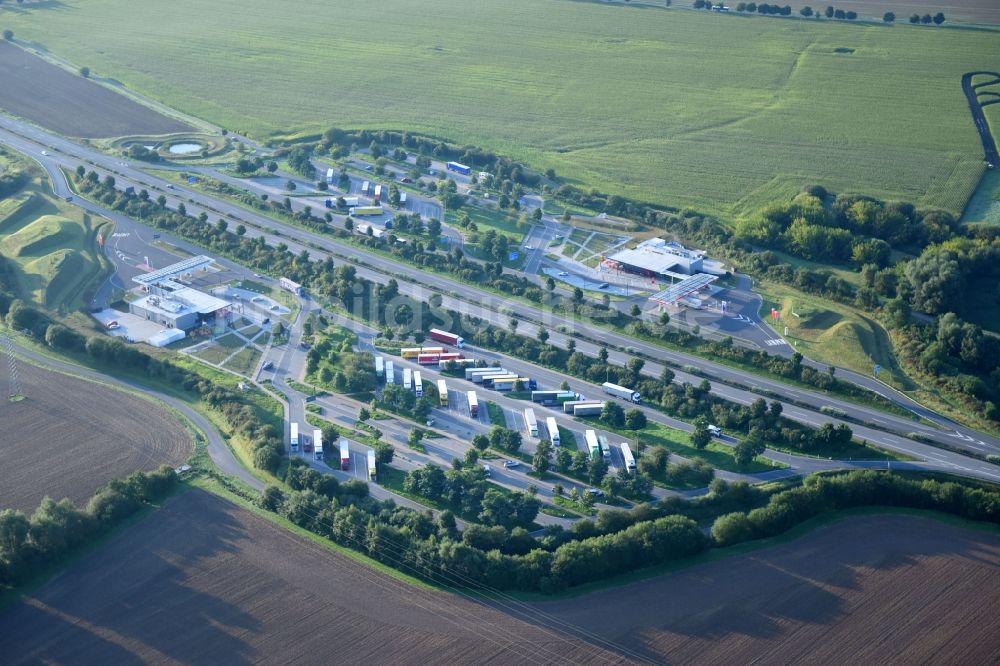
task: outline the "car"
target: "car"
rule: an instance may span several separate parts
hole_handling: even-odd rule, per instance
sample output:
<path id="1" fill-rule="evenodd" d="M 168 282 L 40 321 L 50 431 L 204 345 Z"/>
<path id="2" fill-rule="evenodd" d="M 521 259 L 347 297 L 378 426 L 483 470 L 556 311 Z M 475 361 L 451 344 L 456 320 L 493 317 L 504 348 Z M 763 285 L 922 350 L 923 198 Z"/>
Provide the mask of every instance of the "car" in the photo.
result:
<path id="1" fill-rule="evenodd" d="M 176 189 L 176 186 L 172 184 L 167 184 L 166 187 L 168 189 Z"/>
<path id="2" fill-rule="evenodd" d="M 526 245 L 528 246 L 525 246 L 525 249 L 530 251 L 534 249 L 534 247 L 530 245 Z"/>
<path id="3" fill-rule="evenodd" d="M 280 306 L 276 304 L 271 307 L 271 311 L 278 311 L 280 308 Z"/>
<path id="4" fill-rule="evenodd" d="M 262 275 L 258 273 L 254 273 L 253 276 L 256 278 L 260 278 L 261 276 Z"/>
<path id="5" fill-rule="evenodd" d="M 152 238 L 155 240 L 160 238 L 160 234 L 153 234 Z"/>
<path id="6" fill-rule="evenodd" d="M 723 433 L 722 429 L 717 426 L 713 425 L 707 425 L 707 429 L 710 434 L 715 437 L 722 437 Z"/>
<path id="7" fill-rule="evenodd" d="M 489 466 L 489 465 L 484 464 L 482 466 L 486 478 L 491 478 L 491 470 Z"/>
<path id="8" fill-rule="evenodd" d="M 41 153 L 41 155 L 46 156 L 50 155 L 49 154 L 46 150 L 42 150 Z"/>
<path id="9" fill-rule="evenodd" d="M 317 399 L 315 395 L 310 395 L 305 397 L 304 401 L 308 403 L 313 402 Z"/>
<path id="10" fill-rule="evenodd" d="M 520 466 L 520 461 L 516 460 L 506 460 L 503 464 L 504 468 L 508 469 Z"/>
<path id="11" fill-rule="evenodd" d="M 558 273 L 558 276 L 562 277 L 566 277 L 569 276 L 569 273 L 565 271 L 562 271 Z"/>
<path id="12" fill-rule="evenodd" d="M 595 488 L 587 488 L 584 492 L 589 494 L 594 497 L 601 497 L 605 494 L 601 489 Z"/>
<path id="13" fill-rule="evenodd" d="M 365 170 L 370 171 L 373 169 L 372 165 L 366 165 L 365 168 Z"/>
<path id="14" fill-rule="evenodd" d="M 429 427 L 433 426 L 435 422 L 435 418 L 428 418 L 426 421 L 426 426 Z"/>
<path id="15" fill-rule="evenodd" d="M 273 362 L 269 361 L 266 361 L 262 367 L 263 370 L 270 370 L 274 368 Z"/>
<path id="16" fill-rule="evenodd" d="M 72 195 L 68 195 L 64 198 L 66 202 L 71 202 L 73 201 L 73 197 Z"/>
<path id="17" fill-rule="evenodd" d="M 120 326 L 118 321 L 114 320 L 112 320 L 106 324 L 106 328 L 110 330 L 114 330 L 119 328 Z"/>
<path id="18" fill-rule="evenodd" d="M 601 290 L 606 289 L 609 287 L 609 284 L 605 282 L 606 283 L 601 283 L 597 288 Z"/>

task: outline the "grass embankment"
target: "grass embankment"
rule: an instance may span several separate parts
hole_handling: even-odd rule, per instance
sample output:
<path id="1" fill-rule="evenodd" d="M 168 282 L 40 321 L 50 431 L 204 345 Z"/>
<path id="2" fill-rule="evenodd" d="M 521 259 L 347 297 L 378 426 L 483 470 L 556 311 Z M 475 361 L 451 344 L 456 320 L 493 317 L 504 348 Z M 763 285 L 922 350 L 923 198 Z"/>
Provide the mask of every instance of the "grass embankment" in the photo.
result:
<path id="1" fill-rule="evenodd" d="M 543 170 L 550 167 L 578 184 L 657 203 L 727 214 L 790 194 L 810 182 L 959 212 L 983 171 L 981 148 L 963 96 L 954 92 L 962 73 L 982 68 L 982 54 L 995 51 L 998 37 L 993 30 L 926 29 L 903 24 L 887 27 L 837 22 L 734 17 L 651 7 L 639 9 L 595 3 L 555 3 L 521 0 L 483 5 L 444 0 L 420 3 L 392 0 L 383 3 L 377 40 L 370 39 L 370 18 L 345 0 L 308 3 L 302 12 L 275 13 L 271 2 L 248 0 L 235 14 L 222 4 L 183 0 L 137 15 L 126 0 L 67 0 L 68 11 L 45 11 L 44 22 L 32 13 L 7 15 L 7 25 L 17 35 L 185 111 L 225 127 L 258 135 L 321 133 L 331 122 L 329 109 L 337 108 L 336 122 L 344 127 L 400 128 L 499 150 Z M 316 67 L 331 61 L 347 74 L 315 87 Z M 253 33 L 256 51 L 281 55 L 265 59 L 248 52 L 245 35 Z M 921 95 L 913 95 L 913 71 L 921 72 Z M 365 85 L 366 72 L 380 72 L 379 85 Z M 718 44 L 708 59 L 699 45 Z M 336 25 L 340 39 L 329 40 L 330 25 Z M 250 79 L 283 85 L 244 85 Z"/>

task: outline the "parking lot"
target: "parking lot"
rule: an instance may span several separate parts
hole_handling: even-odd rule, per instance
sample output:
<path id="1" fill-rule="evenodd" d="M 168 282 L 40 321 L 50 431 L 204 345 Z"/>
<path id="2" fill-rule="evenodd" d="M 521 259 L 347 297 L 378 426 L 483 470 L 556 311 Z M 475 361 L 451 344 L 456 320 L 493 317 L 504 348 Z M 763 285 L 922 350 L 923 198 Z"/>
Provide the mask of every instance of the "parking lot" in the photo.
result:
<path id="1" fill-rule="evenodd" d="M 121 337 L 130 342 L 144 342 L 151 336 L 165 329 L 163 325 L 146 319 L 130 313 L 124 313 L 117 310 L 108 308 L 91 314 L 105 327 L 107 333 L 112 336 Z M 113 322 L 117 322 L 117 326 L 111 330 L 106 327 Z"/>

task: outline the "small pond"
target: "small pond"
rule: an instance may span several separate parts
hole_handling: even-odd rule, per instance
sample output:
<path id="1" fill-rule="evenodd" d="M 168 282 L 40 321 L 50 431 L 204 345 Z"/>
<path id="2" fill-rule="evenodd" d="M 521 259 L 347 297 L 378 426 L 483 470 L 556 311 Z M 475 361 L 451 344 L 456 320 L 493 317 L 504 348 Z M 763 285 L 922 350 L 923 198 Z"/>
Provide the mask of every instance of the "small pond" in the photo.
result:
<path id="1" fill-rule="evenodd" d="M 200 144 L 196 143 L 178 143 L 172 145 L 168 148 L 168 152 L 172 154 L 187 154 L 200 151 L 204 147 Z"/>

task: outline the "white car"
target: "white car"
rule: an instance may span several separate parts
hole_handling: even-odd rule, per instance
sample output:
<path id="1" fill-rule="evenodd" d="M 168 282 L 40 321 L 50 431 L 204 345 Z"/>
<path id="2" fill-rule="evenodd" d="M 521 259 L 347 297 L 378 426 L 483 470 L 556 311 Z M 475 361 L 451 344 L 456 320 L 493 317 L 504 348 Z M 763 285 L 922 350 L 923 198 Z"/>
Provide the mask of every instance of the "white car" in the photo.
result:
<path id="1" fill-rule="evenodd" d="M 569 275 L 569 273 L 565 271 L 562 271 L 558 273 L 558 276 L 563 277 L 565 277 Z"/>
<path id="2" fill-rule="evenodd" d="M 504 468 L 508 469 L 520 466 L 520 462 L 516 460 L 506 460 L 503 464 Z"/>
<path id="3" fill-rule="evenodd" d="M 41 155 L 46 156 L 48 156 L 49 153 L 47 151 L 43 150 L 41 151 Z"/>
<path id="4" fill-rule="evenodd" d="M 594 497 L 601 497 L 605 494 L 603 491 L 597 488 L 587 488 L 584 492 L 588 493 Z"/>

